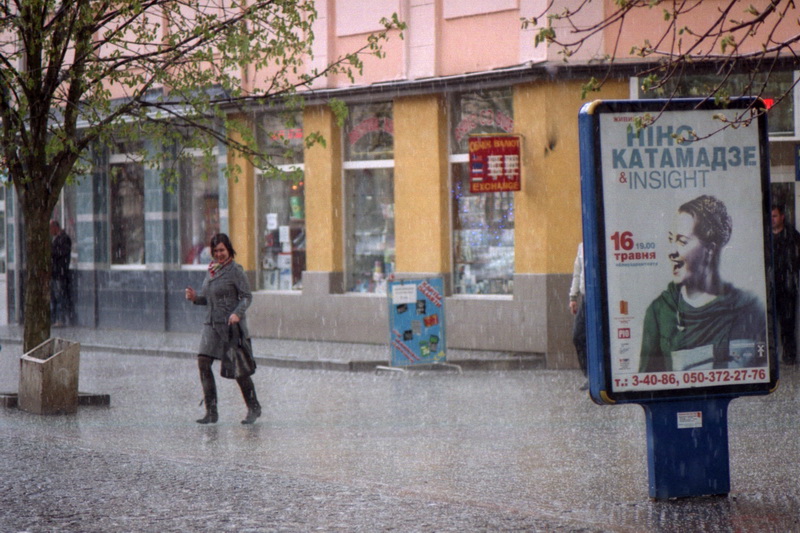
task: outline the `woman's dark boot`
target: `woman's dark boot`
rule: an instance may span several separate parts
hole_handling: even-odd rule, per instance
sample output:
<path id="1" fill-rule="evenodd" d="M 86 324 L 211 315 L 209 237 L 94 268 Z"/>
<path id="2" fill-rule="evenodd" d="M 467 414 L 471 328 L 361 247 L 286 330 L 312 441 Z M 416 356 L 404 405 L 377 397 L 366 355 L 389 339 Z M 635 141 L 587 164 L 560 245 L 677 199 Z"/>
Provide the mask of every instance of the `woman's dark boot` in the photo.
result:
<path id="1" fill-rule="evenodd" d="M 242 424 L 253 424 L 262 412 L 261 407 L 258 401 L 254 386 L 251 378 L 248 376 L 246 377 L 236 379 L 239 385 L 245 402 L 248 408 L 247 414 L 244 420 L 241 421 Z"/>
<path id="2" fill-rule="evenodd" d="M 198 364 L 201 382 L 204 394 L 204 401 L 206 408 L 206 413 L 204 417 L 196 420 L 197 423 L 202 424 L 216 423 L 218 421 L 217 400 L 217 396 L 215 382 L 211 367 L 213 359 L 206 356 L 198 356 Z"/>
<path id="3" fill-rule="evenodd" d="M 216 402 L 216 398 L 211 398 L 205 397 L 204 402 L 206 405 L 206 413 L 204 417 L 196 420 L 197 423 L 202 424 L 216 423 L 218 420 L 218 412 Z"/>

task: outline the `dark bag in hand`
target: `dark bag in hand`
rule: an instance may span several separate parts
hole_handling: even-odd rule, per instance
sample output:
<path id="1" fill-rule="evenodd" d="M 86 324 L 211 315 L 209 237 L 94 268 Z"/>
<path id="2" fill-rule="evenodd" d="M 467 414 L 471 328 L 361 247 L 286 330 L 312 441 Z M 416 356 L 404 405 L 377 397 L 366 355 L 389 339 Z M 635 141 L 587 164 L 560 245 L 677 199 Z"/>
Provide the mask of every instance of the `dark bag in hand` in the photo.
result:
<path id="1" fill-rule="evenodd" d="M 237 323 L 229 328 L 229 341 L 222 360 L 221 371 L 222 378 L 234 379 L 249 376 L 255 373 L 256 369 L 256 363 L 252 353 L 252 347 L 249 339 L 243 337 L 240 326 Z"/>

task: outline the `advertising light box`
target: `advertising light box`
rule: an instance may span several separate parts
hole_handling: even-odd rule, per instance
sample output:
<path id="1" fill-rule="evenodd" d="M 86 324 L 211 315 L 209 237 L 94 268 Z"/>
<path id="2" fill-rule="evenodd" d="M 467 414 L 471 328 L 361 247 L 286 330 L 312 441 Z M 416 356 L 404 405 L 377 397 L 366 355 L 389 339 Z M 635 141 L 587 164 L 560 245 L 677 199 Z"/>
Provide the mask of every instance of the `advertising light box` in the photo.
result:
<path id="1" fill-rule="evenodd" d="M 766 117 L 758 112 L 760 101 L 737 99 L 724 108 L 695 99 L 673 100 L 600 101 L 585 105 L 580 114 L 582 203 L 587 293 L 588 338 L 592 397 L 596 402 L 609 403 L 676 397 L 766 393 L 777 384 L 769 269 L 771 265 L 770 212 Z M 722 127 L 735 121 L 736 127 Z"/>

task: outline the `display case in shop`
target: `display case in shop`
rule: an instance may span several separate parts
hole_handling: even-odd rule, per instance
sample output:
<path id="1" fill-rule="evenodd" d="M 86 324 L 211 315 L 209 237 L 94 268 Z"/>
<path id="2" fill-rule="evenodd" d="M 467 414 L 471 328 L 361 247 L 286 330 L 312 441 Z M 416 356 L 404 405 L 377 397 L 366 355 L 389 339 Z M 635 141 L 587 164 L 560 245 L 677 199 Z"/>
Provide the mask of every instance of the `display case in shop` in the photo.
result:
<path id="1" fill-rule="evenodd" d="M 287 224 L 280 224 L 278 213 L 267 213 L 267 223 L 263 238 L 262 251 L 261 288 L 265 290 L 289 290 L 302 288 L 302 273 L 306 267 L 305 224 L 302 207 L 302 199 L 291 201 L 294 197 L 290 197 L 291 214 Z"/>
<path id="2" fill-rule="evenodd" d="M 454 251 L 455 273 L 454 293 L 459 294 L 509 294 L 513 293 L 514 246 L 513 197 L 509 193 L 498 193 L 494 195 L 462 196 L 459 200 L 459 209 L 456 219 Z"/>
<path id="3" fill-rule="evenodd" d="M 349 199 L 347 209 L 347 239 L 346 244 L 347 266 L 347 278 L 346 287 L 348 292 L 373 293 L 386 293 L 386 277 L 394 271 L 395 251 L 393 170 L 385 168 L 348 170 L 346 176 L 346 194 Z"/>
<path id="4" fill-rule="evenodd" d="M 352 275 L 352 286 L 348 288 L 352 292 L 363 292 L 386 293 L 386 278 L 394 272 L 394 250 L 393 233 L 379 230 L 358 232 L 353 256 Z"/>

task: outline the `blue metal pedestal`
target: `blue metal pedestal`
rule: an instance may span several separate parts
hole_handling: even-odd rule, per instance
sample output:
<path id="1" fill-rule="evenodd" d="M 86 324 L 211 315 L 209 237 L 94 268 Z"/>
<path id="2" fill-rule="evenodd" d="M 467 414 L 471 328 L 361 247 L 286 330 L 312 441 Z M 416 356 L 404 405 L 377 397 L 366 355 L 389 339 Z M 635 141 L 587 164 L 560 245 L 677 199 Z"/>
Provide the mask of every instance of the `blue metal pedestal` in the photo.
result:
<path id="1" fill-rule="evenodd" d="M 719 397 L 700 400 L 670 400 L 642 403 L 646 415 L 649 477 L 649 495 L 656 500 L 709 495 L 726 495 L 730 489 L 729 450 L 728 441 L 727 409 L 732 397 Z"/>

